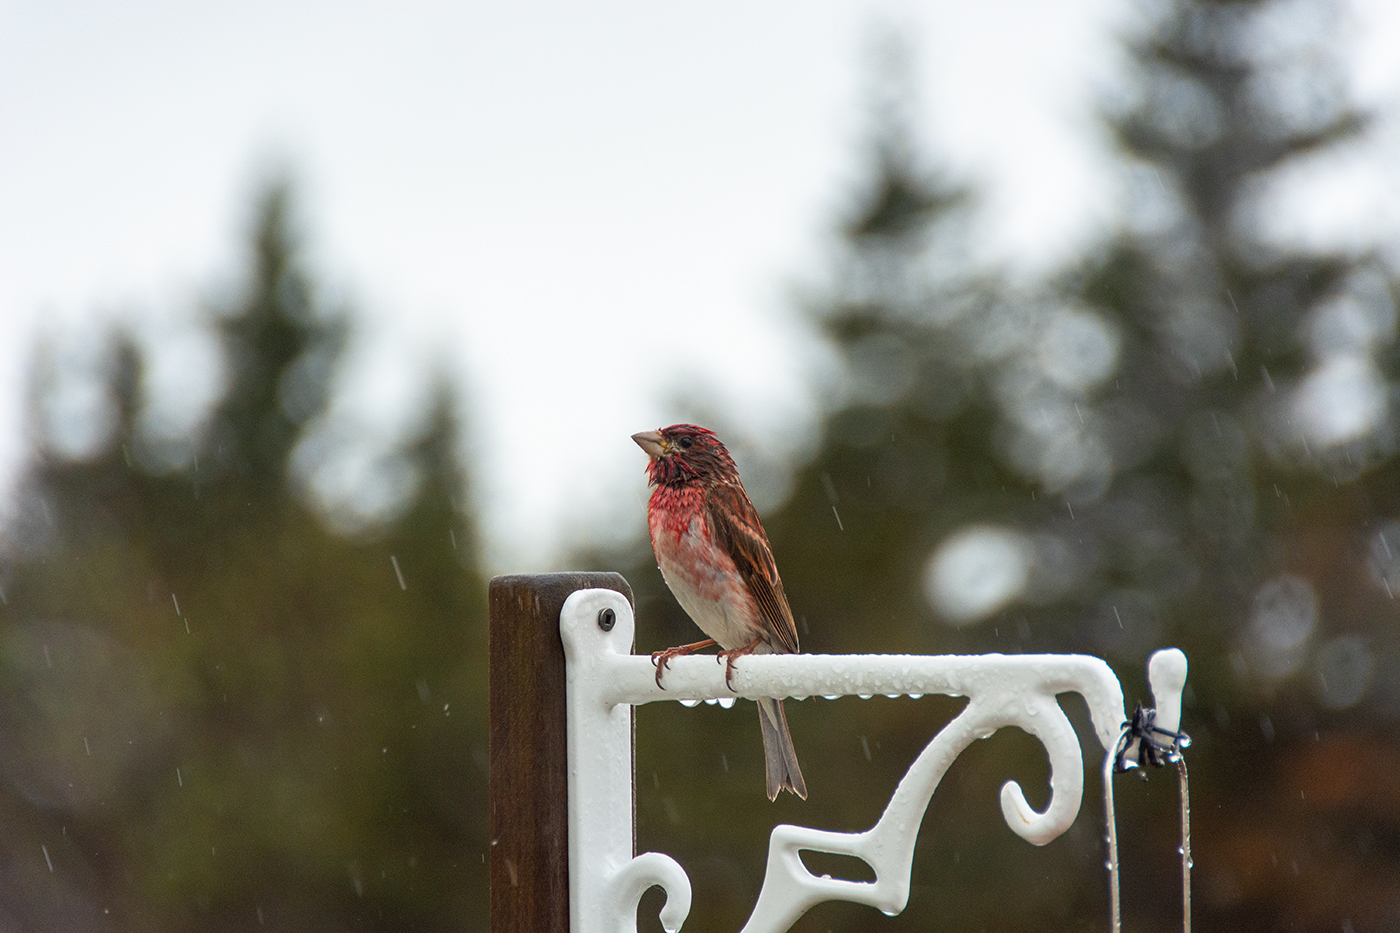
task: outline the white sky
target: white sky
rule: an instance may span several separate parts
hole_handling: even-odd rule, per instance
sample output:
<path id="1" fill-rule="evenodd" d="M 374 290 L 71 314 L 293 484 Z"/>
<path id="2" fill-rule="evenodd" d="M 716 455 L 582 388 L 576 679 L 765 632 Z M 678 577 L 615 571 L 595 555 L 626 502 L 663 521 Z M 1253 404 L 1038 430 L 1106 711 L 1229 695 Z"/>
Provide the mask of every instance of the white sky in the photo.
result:
<path id="1" fill-rule="evenodd" d="M 873 22 L 894 22 L 914 34 L 920 57 L 926 140 L 985 192 L 984 252 L 1031 274 L 1069 256 L 1115 215 L 1117 190 L 1092 117 L 1095 89 L 1108 86 L 1118 66 L 1113 34 L 1133 7 L 1113 0 L 745 3 L 541 2 L 488 5 L 409 0 L 397 4 L 268 0 L 215 3 L 0 0 L 0 488 L 8 487 L 24 461 L 23 419 L 28 360 L 40 335 L 81 333 L 114 316 L 135 321 L 162 341 L 156 377 L 197 399 L 211 363 L 189 311 L 237 275 L 251 192 L 268 163 L 294 166 L 317 272 L 360 312 L 362 339 L 342 409 L 367 427 L 401 422 L 434 358 L 464 374 L 472 396 L 474 446 L 483 457 L 476 481 L 496 570 L 549 570 L 551 552 L 624 497 L 641 525 L 642 461 L 627 436 L 676 419 L 670 402 L 684 386 L 701 386 L 747 442 L 776 453 L 811 428 L 819 366 L 793 308 L 792 287 L 816 274 L 832 220 L 859 169 L 861 64 Z M 1315 185 L 1339 211 L 1293 207 L 1299 235 L 1345 237 L 1359 228 L 1400 231 L 1396 164 L 1397 135 L 1388 128 L 1376 144 L 1386 154 Z M 1356 91 L 1368 103 L 1390 107 L 1400 89 L 1400 4 L 1354 0 Z"/>

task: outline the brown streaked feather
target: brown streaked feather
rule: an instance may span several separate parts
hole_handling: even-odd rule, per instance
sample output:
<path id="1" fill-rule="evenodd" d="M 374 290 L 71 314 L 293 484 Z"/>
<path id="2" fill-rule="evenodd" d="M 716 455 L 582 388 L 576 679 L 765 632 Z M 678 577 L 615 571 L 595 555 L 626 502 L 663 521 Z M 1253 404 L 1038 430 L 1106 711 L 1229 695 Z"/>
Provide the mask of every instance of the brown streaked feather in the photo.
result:
<path id="1" fill-rule="evenodd" d="M 770 546 L 755 509 L 742 487 L 736 484 L 718 483 L 707 488 L 705 503 L 706 519 L 712 530 L 716 542 L 732 560 L 754 598 L 770 638 L 766 639 L 774 650 L 783 653 L 799 652 L 797 631 Z"/>

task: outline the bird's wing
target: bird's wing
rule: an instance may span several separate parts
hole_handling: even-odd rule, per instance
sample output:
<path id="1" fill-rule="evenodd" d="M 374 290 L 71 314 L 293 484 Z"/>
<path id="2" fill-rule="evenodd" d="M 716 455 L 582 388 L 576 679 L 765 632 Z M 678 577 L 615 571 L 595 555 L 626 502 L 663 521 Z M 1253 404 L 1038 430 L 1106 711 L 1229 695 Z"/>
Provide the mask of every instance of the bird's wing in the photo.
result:
<path id="1" fill-rule="evenodd" d="M 707 520 L 721 549 L 732 559 L 754 598 L 767 629 L 773 638 L 773 647 L 781 652 L 794 653 L 799 651 L 796 626 L 784 592 L 768 539 L 751 502 L 741 487 L 729 484 L 717 484 L 708 490 L 705 503 Z"/>

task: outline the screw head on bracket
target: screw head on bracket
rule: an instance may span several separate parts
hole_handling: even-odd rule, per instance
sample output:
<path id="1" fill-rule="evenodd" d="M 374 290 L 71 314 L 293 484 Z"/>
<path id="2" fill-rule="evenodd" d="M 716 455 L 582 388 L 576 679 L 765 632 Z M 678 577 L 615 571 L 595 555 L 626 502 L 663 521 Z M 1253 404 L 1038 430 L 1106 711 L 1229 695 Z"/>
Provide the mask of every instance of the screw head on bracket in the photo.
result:
<path id="1" fill-rule="evenodd" d="M 598 612 L 597 620 L 598 626 L 602 631 L 607 632 L 612 630 L 616 622 L 616 616 L 615 611 L 611 608 L 604 608 Z"/>

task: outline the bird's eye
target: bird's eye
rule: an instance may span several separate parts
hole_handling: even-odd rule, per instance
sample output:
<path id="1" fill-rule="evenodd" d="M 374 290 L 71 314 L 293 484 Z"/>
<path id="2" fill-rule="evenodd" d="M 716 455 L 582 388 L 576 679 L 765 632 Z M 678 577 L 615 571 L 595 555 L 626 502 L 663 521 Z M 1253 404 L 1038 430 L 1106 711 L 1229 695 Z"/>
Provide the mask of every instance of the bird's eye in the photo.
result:
<path id="1" fill-rule="evenodd" d="M 692 437 L 686 436 L 679 439 L 679 446 L 683 449 L 687 449 L 691 448 L 694 442 Z"/>

